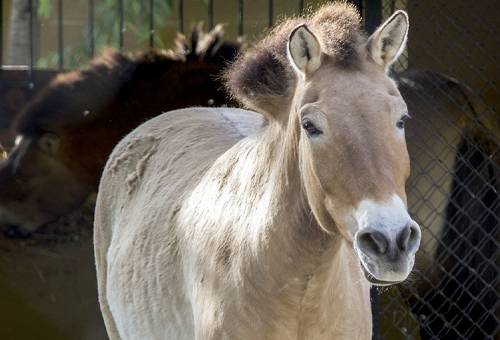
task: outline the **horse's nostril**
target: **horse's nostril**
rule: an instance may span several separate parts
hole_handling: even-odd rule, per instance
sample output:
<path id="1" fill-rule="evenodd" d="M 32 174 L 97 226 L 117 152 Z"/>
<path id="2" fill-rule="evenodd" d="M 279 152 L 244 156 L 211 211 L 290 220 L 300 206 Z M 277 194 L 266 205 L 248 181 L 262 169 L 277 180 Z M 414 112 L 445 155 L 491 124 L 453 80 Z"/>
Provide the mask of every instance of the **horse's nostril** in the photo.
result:
<path id="1" fill-rule="evenodd" d="M 367 231 L 358 235 L 358 242 L 359 246 L 362 250 L 373 254 L 378 256 L 382 255 L 386 253 L 388 249 L 388 239 L 384 235 L 384 234 L 378 231 Z"/>
<path id="2" fill-rule="evenodd" d="M 397 243 L 399 250 L 404 251 L 402 252 L 406 251 L 406 250 L 408 246 L 408 242 L 410 238 L 412 232 L 410 227 L 408 226 L 406 226 L 400 233 L 397 238 Z"/>
<path id="3" fill-rule="evenodd" d="M 410 223 L 401 231 L 397 238 L 397 243 L 398 247 L 402 252 L 406 252 L 407 251 L 415 246 L 415 244 L 419 242 L 420 232 L 419 234 L 418 226 L 412 223 Z"/>

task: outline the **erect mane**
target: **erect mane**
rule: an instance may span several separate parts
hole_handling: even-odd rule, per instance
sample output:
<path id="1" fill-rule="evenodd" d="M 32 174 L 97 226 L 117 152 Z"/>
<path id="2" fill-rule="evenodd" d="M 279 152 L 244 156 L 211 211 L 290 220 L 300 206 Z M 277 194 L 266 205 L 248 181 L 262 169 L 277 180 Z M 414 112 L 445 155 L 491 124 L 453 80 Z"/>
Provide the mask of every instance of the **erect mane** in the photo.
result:
<path id="1" fill-rule="evenodd" d="M 301 24 L 307 24 L 320 41 L 323 52 L 330 56 L 340 67 L 349 67 L 357 63 L 359 59 L 359 47 L 366 39 L 360 27 L 361 19 L 354 6 L 343 2 L 325 5 L 310 15 L 287 19 L 273 28 L 263 40 L 238 57 L 225 74 L 226 86 L 231 94 L 246 107 L 257 111 L 271 113 L 277 110 L 281 110 L 289 106 L 295 88 L 296 76 L 287 58 L 287 44 L 288 38 L 293 28 Z"/>
<path id="2" fill-rule="evenodd" d="M 64 73 L 58 75 L 27 104 L 14 123 L 14 128 L 17 133 L 29 134 L 54 128 L 81 124 L 98 120 L 111 120 L 111 115 L 119 115 L 119 112 L 114 112 L 104 109 L 115 100 L 126 100 L 130 95 L 131 83 L 142 81 L 147 82 L 157 79 L 168 72 L 178 72 L 178 66 L 191 62 L 209 63 L 222 69 L 226 63 L 234 58 L 239 49 L 239 44 L 222 41 L 223 27 L 219 25 L 209 32 L 204 32 L 200 26 L 195 27 L 188 36 L 179 34 L 174 42 L 176 46 L 173 50 L 163 51 L 157 50 L 138 53 L 126 53 L 108 49 L 91 61 L 85 68 Z"/>
<path id="3" fill-rule="evenodd" d="M 226 63 L 232 61 L 241 47 L 239 42 L 228 42 L 223 40 L 224 30 L 224 26 L 220 24 L 215 26 L 211 31 L 207 32 L 204 31 L 201 23 L 199 25 L 192 29 L 189 35 L 178 34 L 178 35 L 175 41 L 176 48 L 174 51 L 175 54 L 183 57 L 188 60 L 193 59 L 201 60 L 207 62 L 213 62 L 218 63 L 222 66 L 226 66 Z"/>

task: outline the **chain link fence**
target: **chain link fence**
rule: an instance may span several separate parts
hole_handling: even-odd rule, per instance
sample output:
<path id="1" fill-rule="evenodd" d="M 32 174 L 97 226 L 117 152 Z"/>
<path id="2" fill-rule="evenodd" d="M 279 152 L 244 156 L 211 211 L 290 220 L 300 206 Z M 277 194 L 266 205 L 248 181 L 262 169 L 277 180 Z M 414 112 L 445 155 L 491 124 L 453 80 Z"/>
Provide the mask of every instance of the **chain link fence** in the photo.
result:
<path id="1" fill-rule="evenodd" d="M 374 315 L 374 339 L 500 339 L 499 257 L 500 183 L 500 108 L 499 63 L 500 37 L 495 33 L 500 23 L 498 5 L 492 0 L 478 2 L 462 1 L 365 0 L 353 2 L 363 14 L 366 30 L 371 31 L 397 9 L 408 11 L 411 26 L 408 47 L 394 68 L 394 75 L 406 100 L 413 119 L 408 123 L 407 137 L 413 172 L 407 184 L 409 210 L 422 228 L 422 245 L 417 257 L 416 269 L 407 282 L 396 287 L 374 290 L 372 294 Z M 163 47 L 170 31 L 183 30 L 194 21 L 205 20 L 210 27 L 221 21 L 228 21 L 229 38 L 245 35 L 251 38 L 285 14 L 297 13 L 305 8 L 318 6 L 327 1 L 266 1 L 250 2 L 241 0 L 222 4 L 216 1 L 166 1 L 162 4 L 155 0 L 145 2 L 144 30 L 144 48 Z M 72 51 L 64 46 L 63 28 L 67 1 L 53 1 L 54 23 L 58 27 L 52 59 L 38 55 L 34 41 L 41 34 L 33 26 L 36 20 L 30 15 L 29 41 L 26 69 L 20 74 L 8 74 L 7 66 L 2 69 L 2 93 L 15 93 L 1 102 L 0 109 L 7 105 L 18 107 L 17 95 L 26 89 L 33 93 L 54 74 L 41 75 L 32 71 L 37 67 L 44 69 L 50 66 L 61 69 L 68 67 Z M 79 2 L 88 12 L 83 30 L 86 49 L 82 54 L 92 57 L 105 42 L 122 49 L 130 40 L 123 0 L 116 2 L 113 41 L 99 40 L 95 33 L 105 29 L 94 26 L 99 21 L 93 0 Z M 5 55 L 7 20 L 6 5 L 3 1 L 2 8 L 1 55 Z M 40 9 L 38 1 L 28 0 L 31 9 Z M 162 20 L 157 13 L 168 13 Z M 6 112 L 0 119 L 9 120 Z"/>
<path id="2" fill-rule="evenodd" d="M 499 151 L 500 117 L 497 113 L 500 105 L 500 88 L 497 84 L 500 74 L 497 64 L 500 41 L 493 31 L 498 25 L 498 10 L 493 1 L 484 1 L 480 4 L 464 0 L 427 2 L 398 0 L 382 2 L 382 18 L 386 18 L 396 9 L 408 10 L 411 24 L 408 49 L 396 69 L 404 74 L 419 69 L 436 71 L 445 77 L 429 73 L 420 76 L 417 87 L 412 89 L 412 95 L 407 100 L 411 111 L 419 114 L 407 125 L 411 135 L 407 136 L 412 165 L 412 173 L 407 185 L 410 211 L 423 228 L 422 244 L 413 278 L 403 285 L 380 293 L 380 339 L 499 339 L 499 284 L 500 156 Z M 403 93 L 413 85 L 405 83 L 403 75 L 401 88 Z"/>

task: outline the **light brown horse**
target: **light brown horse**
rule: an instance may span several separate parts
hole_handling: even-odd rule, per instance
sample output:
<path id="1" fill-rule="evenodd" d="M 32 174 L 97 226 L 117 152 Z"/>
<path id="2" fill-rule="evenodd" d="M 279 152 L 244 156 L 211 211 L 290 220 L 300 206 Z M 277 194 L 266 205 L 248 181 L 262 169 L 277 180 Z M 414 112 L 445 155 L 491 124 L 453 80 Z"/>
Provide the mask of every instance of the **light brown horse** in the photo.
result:
<path id="1" fill-rule="evenodd" d="M 387 70 L 404 48 L 408 27 L 407 15 L 399 10 L 368 39 L 360 30 L 360 17 L 350 5 L 339 3 L 325 6 L 306 18 L 288 20 L 279 25 L 262 41 L 242 55 L 227 72 L 227 84 L 234 96 L 256 112 L 235 109 L 193 108 L 169 112 L 150 120 L 123 139 L 114 150 L 104 170 L 97 201 L 94 236 L 100 303 L 110 339 L 371 339 L 371 326 L 369 285 L 388 285 L 403 281 L 411 271 L 420 239 L 420 229 L 407 213 L 404 185 L 410 171 L 404 135 L 406 106 Z"/>
<path id="2" fill-rule="evenodd" d="M 120 139 L 144 121 L 169 110 L 190 106 L 230 104 L 219 77 L 228 60 L 233 59 L 238 49 L 238 45 L 222 41 L 222 26 L 217 26 L 212 32 L 205 33 L 198 29 L 187 38 L 182 36 L 177 39 L 177 50 L 167 52 L 157 51 L 132 55 L 109 51 L 97 58 L 86 68 L 59 75 L 32 100 L 14 124 L 14 134 L 17 141 L 7 160 L 0 163 L 0 228 L 7 229 L 14 235 L 32 232 L 41 226 L 71 212 L 81 205 L 90 193 L 97 191 L 98 181 L 107 158 Z"/>

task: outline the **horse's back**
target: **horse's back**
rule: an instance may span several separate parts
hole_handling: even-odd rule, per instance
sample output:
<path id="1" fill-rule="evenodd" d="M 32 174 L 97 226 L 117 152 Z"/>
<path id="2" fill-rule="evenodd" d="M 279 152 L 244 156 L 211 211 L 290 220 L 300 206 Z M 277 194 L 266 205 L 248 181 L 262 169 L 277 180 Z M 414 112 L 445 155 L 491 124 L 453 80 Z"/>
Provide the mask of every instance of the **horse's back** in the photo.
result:
<path id="1" fill-rule="evenodd" d="M 193 318 L 188 294 L 186 294 L 176 232 L 176 217 L 184 198 L 218 157 L 247 135 L 257 131 L 263 123 L 261 116 L 252 112 L 236 109 L 192 108 L 168 112 L 147 122 L 132 132 L 119 143 L 110 156 L 101 180 L 97 202 L 95 224 L 95 249 L 100 301 L 107 328 L 111 338 L 194 339 L 193 327 L 185 327 Z"/>

